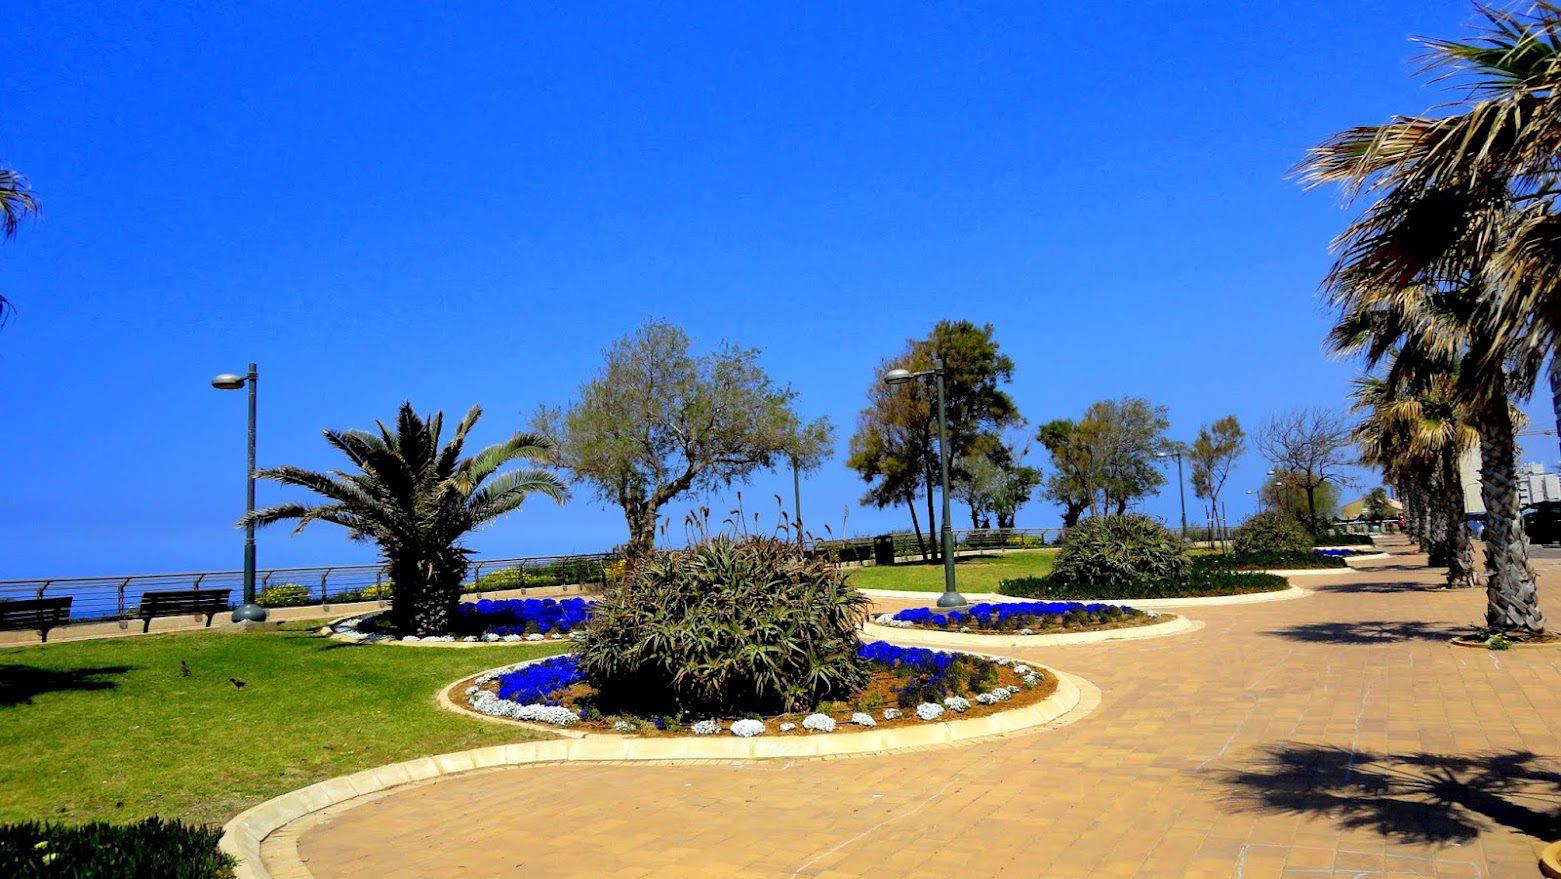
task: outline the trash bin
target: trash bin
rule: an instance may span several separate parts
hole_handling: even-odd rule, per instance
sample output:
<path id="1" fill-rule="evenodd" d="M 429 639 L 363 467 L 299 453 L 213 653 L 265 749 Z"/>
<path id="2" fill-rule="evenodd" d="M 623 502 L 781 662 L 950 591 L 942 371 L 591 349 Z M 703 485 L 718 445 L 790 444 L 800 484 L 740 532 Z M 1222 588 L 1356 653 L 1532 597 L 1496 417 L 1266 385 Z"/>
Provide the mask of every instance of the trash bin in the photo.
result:
<path id="1" fill-rule="evenodd" d="M 878 535 L 873 538 L 874 561 L 876 565 L 884 566 L 895 564 L 895 543 L 892 535 Z"/>

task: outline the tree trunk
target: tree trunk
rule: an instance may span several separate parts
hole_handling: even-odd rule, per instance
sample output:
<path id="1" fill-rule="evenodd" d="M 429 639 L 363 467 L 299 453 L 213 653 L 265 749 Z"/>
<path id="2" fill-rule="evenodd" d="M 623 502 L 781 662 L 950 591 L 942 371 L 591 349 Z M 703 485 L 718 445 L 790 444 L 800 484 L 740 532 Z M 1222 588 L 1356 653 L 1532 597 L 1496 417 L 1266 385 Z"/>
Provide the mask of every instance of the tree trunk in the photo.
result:
<path id="1" fill-rule="evenodd" d="M 919 550 L 925 560 L 927 553 L 926 542 L 923 537 L 916 511 L 916 499 L 913 494 L 906 499 L 911 518 Z"/>
<path id="2" fill-rule="evenodd" d="M 1556 356 L 1561 352 L 1553 352 L 1549 372 L 1549 379 L 1552 398 L 1553 415 L 1556 425 L 1558 442 L 1561 442 L 1561 357 Z"/>
<path id="3" fill-rule="evenodd" d="M 1306 495 L 1308 511 L 1308 531 L 1315 535 L 1318 531 L 1318 526 L 1316 510 L 1315 494 L 1317 486 L 1309 482 L 1304 485 Z"/>
<path id="4" fill-rule="evenodd" d="M 391 579 L 391 622 L 399 634 L 423 636 L 451 634 L 467 565 L 464 555 L 453 551 L 446 556 L 427 560 L 409 557 L 391 559 L 388 566 Z"/>
<path id="5" fill-rule="evenodd" d="M 1062 517 L 1063 527 L 1064 530 L 1073 528 L 1077 523 L 1084 511 L 1086 505 L 1080 504 L 1076 505 L 1072 504 L 1066 504 Z"/>
<path id="6" fill-rule="evenodd" d="M 1478 584 L 1474 566 L 1472 545 L 1467 524 L 1467 515 L 1464 505 L 1462 485 L 1458 465 L 1459 452 L 1449 447 L 1440 456 L 1441 490 L 1448 556 L 1446 584 L 1449 588 L 1471 588 Z"/>
<path id="7" fill-rule="evenodd" d="M 1449 542 L 1449 524 L 1446 518 L 1446 505 L 1443 501 L 1440 474 L 1426 473 L 1424 482 L 1427 487 L 1425 508 L 1427 565 L 1431 567 L 1448 567 L 1450 563 L 1451 546 Z"/>
<path id="8" fill-rule="evenodd" d="M 657 517 L 656 510 L 645 499 L 633 499 L 624 504 L 624 511 L 630 537 L 625 549 L 626 556 L 631 559 L 643 558 L 654 551 L 655 528 Z"/>
<path id="9" fill-rule="evenodd" d="M 1534 573 L 1529 563 L 1518 498 L 1515 432 L 1504 385 L 1503 392 L 1486 401 L 1476 415 L 1481 444 L 1481 492 L 1487 519 L 1483 534 L 1486 544 L 1487 588 L 1486 625 L 1490 629 L 1521 638 L 1539 635 L 1544 632 L 1544 617 L 1539 605 Z"/>

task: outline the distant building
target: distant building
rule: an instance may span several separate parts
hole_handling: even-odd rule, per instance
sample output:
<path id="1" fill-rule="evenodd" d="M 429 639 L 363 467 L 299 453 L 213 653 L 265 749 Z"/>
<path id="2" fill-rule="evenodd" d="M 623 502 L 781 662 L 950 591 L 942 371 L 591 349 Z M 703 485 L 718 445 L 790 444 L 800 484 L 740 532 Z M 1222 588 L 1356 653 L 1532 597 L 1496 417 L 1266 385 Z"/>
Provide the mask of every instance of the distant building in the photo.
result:
<path id="1" fill-rule="evenodd" d="M 1550 472 L 1543 463 L 1532 462 L 1519 468 L 1518 476 L 1519 506 L 1526 508 L 1548 502 L 1561 502 L 1561 474 Z M 1461 456 L 1459 463 L 1460 475 L 1463 488 L 1465 510 L 1469 514 L 1485 514 L 1485 509 L 1480 493 L 1481 485 L 1479 476 L 1480 462 L 1480 453 L 1477 442 Z"/>

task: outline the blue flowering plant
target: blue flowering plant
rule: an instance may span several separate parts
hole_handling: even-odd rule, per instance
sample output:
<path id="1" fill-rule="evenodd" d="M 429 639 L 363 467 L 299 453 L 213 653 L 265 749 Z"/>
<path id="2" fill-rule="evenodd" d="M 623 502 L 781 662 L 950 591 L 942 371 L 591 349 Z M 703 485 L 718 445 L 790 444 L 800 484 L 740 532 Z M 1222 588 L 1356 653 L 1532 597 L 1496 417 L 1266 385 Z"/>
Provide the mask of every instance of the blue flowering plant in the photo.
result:
<path id="1" fill-rule="evenodd" d="M 948 610 L 925 608 L 910 608 L 877 619 L 878 623 L 903 628 L 909 627 L 984 633 L 1030 633 L 1091 630 L 1139 625 L 1154 620 L 1150 615 L 1130 607 L 1111 604 L 1062 601 L 976 603 L 965 609 Z"/>
<path id="2" fill-rule="evenodd" d="M 964 697 L 992 687 L 999 681 L 999 667 L 994 661 L 973 655 L 894 645 L 884 641 L 873 641 L 862 645 L 858 654 L 870 663 L 870 667 L 889 678 L 888 687 L 895 702 L 902 709 L 925 703 L 940 703 L 951 697 Z"/>
<path id="3" fill-rule="evenodd" d="M 594 602 L 577 597 L 562 599 L 545 598 L 483 599 L 460 604 L 457 611 L 457 630 L 463 633 L 505 635 L 566 634 L 585 625 L 591 617 Z"/>

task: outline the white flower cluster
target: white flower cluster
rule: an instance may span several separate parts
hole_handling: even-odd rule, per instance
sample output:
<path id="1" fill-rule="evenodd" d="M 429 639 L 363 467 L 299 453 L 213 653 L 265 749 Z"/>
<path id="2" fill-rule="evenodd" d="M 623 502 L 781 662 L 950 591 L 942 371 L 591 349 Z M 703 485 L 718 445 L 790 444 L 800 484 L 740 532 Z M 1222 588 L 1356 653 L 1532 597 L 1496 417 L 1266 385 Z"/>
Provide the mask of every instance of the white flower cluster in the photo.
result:
<path id="1" fill-rule="evenodd" d="M 921 720 L 928 721 L 934 720 L 942 716 L 944 712 L 944 708 L 938 704 L 925 702 L 917 705 L 916 709 L 916 714 Z"/>
<path id="2" fill-rule="evenodd" d="M 1033 672 L 1028 666 L 1020 664 L 1022 665 L 1015 665 L 1012 669 L 1014 674 L 1023 677 Z"/>
<path id="3" fill-rule="evenodd" d="M 887 721 L 891 721 L 903 717 L 903 711 L 896 707 L 885 708 L 882 713 L 883 719 Z"/>
<path id="4" fill-rule="evenodd" d="M 538 722 L 563 726 L 571 725 L 579 721 L 579 715 L 567 708 L 537 704 L 522 704 L 509 700 L 502 699 L 490 691 L 480 690 L 471 696 L 471 708 L 488 716 L 505 717 L 523 721 Z"/>
<path id="5" fill-rule="evenodd" d="M 1013 660 L 1006 657 L 1000 657 L 993 660 L 999 667 L 1007 667 L 1013 665 Z"/>
<path id="6" fill-rule="evenodd" d="M 970 706 L 970 702 L 963 697 L 955 695 L 944 698 L 942 705 L 946 708 L 957 713 L 963 713 L 969 710 Z"/>
<path id="7" fill-rule="evenodd" d="M 730 730 L 735 736 L 746 738 L 761 735 L 766 732 L 766 727 L 761 720 L 746 718 L 735 721 L 731 725 Z"/>
<path id="8" fill-rule="evenodd" d="M 614 722 L 613 729 L 617 732 L 627 733 L 635 730 L 635 725 L 629 721 L 620 719 Z"/>
<path id="9" fill-rule="evenodd" d="M 720 724 L 714 720 L 702 720 L 691 725 L 690 730 L 696 735 L 712 735 L 720 732 L 721 728 Z"/>
<path id="10" fill-rule="evenodd" d="M 984 705 L 990 705 L 1009 700 L 1020 692 L 1019 687 L 1011 687 L 999 686 L 988 692 L 979 694 L 976 698 L 977 702 Z"/>
<path id="11" fill-rule="evenodd" d="M 525 636 L 525 640 L 529 642 L 536 642 L 545 640 L 545 636 L 540 633 L 533 632 Z"/>
<path id="12" fill-rule="evenodd" d="M 967 634 L 971 633 L 971 628 L 967 626 L 961 626 L 959 630 L 960 633 Z"/>
<path id="13" fill-rule="evenodd" d="M 819 713 L 813 713 L 804 718 L 802 725 L 804 729 L 813 730 L 826 733 L 835 731 L 836 725 L 836 721 L 827 714 Z"/>
<path id="14" fill-rule="evenodd" d="M 1031 628 L 1026 627 L 1019 630 L 1019 635 L 1024 636 L 1029 636 L 1035 634 Z"/>
<path id="15" fill-rule="evenodd" d="M 915 624 L 908 620 L 901 620 L 895 619 L 893 615 L 885 613 L 878 616 L 874 621 L 877 624 L 889 627 L 900 628 L 914 628 Z"/>
<path id="16" fill-rule="evenodd" d="M 797 726 L 795 723 L 789 722 L 782 722 L 779 726 L 780 732 L 789 732 L 795 730 Z"/>
<path id="17" fill-rule="evenodd" d="M 862 727 L 871 728 L 876 726 L 877 722 L 871 715 L 863 712 L 856 712 L 851 715 L 850 720 L 851 723 Z"/>
<path id="18" fill-rule="evenodd" d="M 1032 672 L 1023 677 L 1022 680 L 1026 687 L 1031 688 L 1038 686 L 1041 681 L 1041 678 L 1039 674 Z"/>

